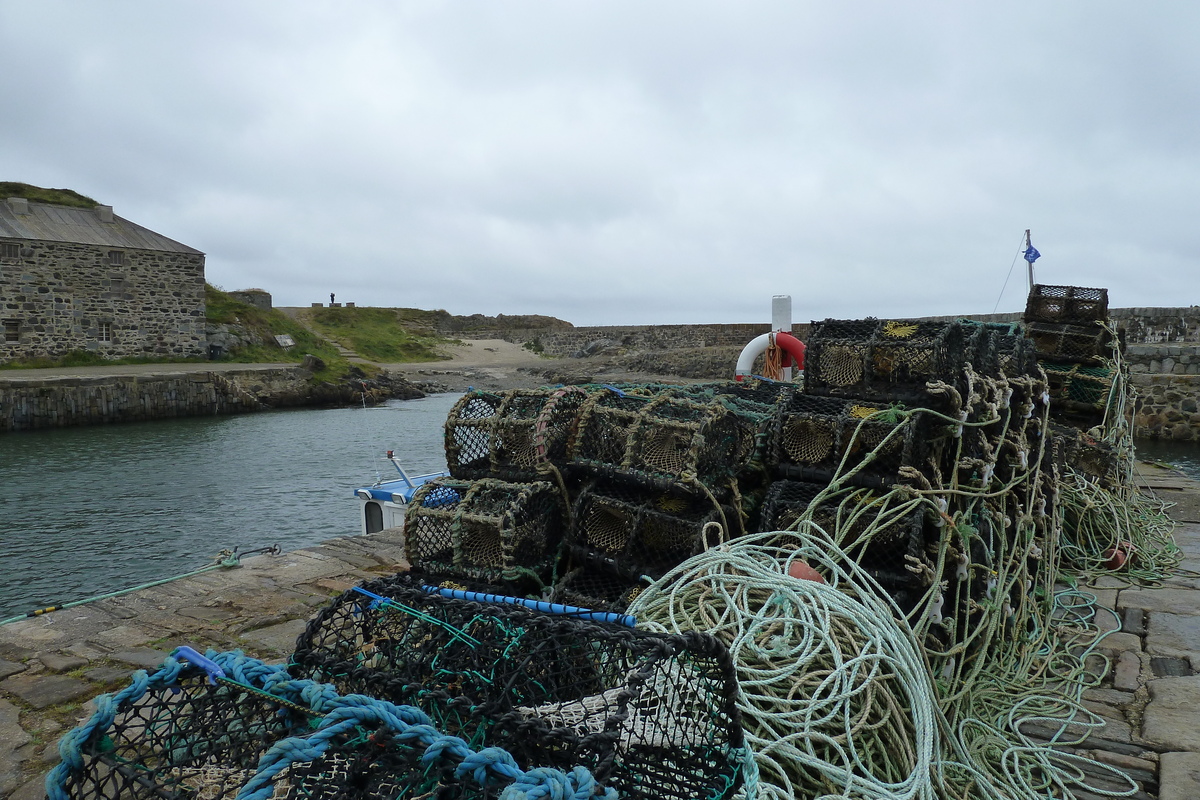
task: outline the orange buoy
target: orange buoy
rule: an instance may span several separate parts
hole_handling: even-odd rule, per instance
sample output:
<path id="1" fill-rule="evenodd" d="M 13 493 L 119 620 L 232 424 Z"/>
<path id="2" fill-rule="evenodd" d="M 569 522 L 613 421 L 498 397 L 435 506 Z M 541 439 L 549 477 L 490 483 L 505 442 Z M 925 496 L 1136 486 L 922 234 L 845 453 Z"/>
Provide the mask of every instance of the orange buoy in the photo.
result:
<path id="1" fill-rule="evenodd" d="M 788 575 L 796 579 L 813 581 L 824 584 L 826 582 L 822 575 L 802 560 L 797 559 L 792 561 L 788 568 Z"/>
<path id="2" fill-rule="evenodd" d="M 1104 551 L 1105 565 L 1108 569 L 1115 571 L 1120 569 L 1125 566 L 1132 556 L 1132 544 L 1127 541 L 1118 541 L 1116 545 Z"/>

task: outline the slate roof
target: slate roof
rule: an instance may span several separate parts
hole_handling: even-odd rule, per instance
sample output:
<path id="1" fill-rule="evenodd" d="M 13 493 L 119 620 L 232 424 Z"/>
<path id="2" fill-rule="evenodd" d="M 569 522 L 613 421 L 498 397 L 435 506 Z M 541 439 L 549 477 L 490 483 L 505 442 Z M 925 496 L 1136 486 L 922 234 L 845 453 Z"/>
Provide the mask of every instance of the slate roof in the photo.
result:
<path id="1" fill-rule="evenodd" d="M 32 202 L 28 202 L 28 214 L 17 214 L 7 200 L 0 199 L 0 238 L 9 238 L 95 245 L 119 248 L 172 252 L 203 255 L 200 251 L 168 238 L 116 215 L 112 215 L 112 222 L 102 222 L 99 209 L 88 209 Z"/>

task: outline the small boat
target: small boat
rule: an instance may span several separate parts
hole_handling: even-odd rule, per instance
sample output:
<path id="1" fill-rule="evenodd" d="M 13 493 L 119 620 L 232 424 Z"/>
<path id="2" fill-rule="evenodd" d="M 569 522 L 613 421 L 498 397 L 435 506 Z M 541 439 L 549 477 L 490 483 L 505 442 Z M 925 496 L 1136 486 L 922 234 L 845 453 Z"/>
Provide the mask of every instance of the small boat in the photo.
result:
<path id="1" fill-rule="evenodd" d="M 392 450 L 387 450 L 386 458 L 395 468 L 400 477 L 387 480 L 379 480 L 371 486 L 356 489 L 354 495 L 360 499 L 361 515 L 361 533 L 366 534 L 376 533 L 386 528 L 397 527 L 403 524 L 407 504 L 420 486 L 434 479 L 448 476 L 449 472 L 443 471 L 413 476 L 407 473 Z"/>

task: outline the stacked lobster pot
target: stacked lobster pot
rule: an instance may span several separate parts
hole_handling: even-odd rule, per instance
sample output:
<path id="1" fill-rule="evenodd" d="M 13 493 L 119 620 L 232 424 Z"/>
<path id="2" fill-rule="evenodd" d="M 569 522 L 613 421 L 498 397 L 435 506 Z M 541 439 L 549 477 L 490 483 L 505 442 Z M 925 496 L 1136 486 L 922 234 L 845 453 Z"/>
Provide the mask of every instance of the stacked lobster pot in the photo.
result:
<path id="1" fill-rule="evenodd" d="M 406 553 L 412 566 L 460 585 L 486 586 L 508 594 L 552 598 L 557 602 L 598 608 L 622 609 L 644 585 L 713 543 L 742 530 L 742 484 L 761 460 L 782 390 L 680 388 L 664 386 L 577 386 L 499 392 L 469 391 L 452 409 L 445 425 L 445 448 L 451 477 L 427 483 L 414 496 L 406 514 Z"/>
<path id="2" fill-rule="evenodd" d="M 919 503 L 905 502 L 891 487 L 936 482 L 949 435 L 948 420 L 956 418 L 960 394 L 957 388 L 971 333 L 962 324 L 865 319 L 812 322 L 807 346 L 804 391 L 795 395 L 779 417 L 774 442 L 778 479 L 770 486 L 759 525 L 764 530 L 785 528 L 805 513 L 846 551 L 857 555 L 860 563 L 900 605 L 909 610 L 933 581 L 933 564 L 926 553 L 936 522 Z M 930 395 L 931 381 L 940 394 Z M 930 413 L 936 407 L 945 417 Z"/>
<path id="3" fill-rule="evenodd" d="M 1011 523 L 1036 493 L 1027 479 L 1039 461 L 1046 390 L 1032 348 L 1016 327 L 964 321 L 938 322 L 872 319 L 813 322 L 807 346 L 804 389 L 780 412 L 773 441 L 775 475 L 762 508 L 760 530 L 784 529 L 804 516 L 821 528 L 868 572 L 911 619 L 934 620 L 926 640 L 938 650 L 962 641 L 989 600 L 1010 609 L 1016 601 L 997 597 L 997 560 L 1007 559 L 1006 571 L 1030 569 Z M 1002 487 L 1010 503 L 989 505 L 983 498 Z M 1011 581 L 1026 593 L 1031 580 Z"/>
<path id="4" fill-rule="evenodd" d="M 1040 362 L 1047 375 L 1051 400 L 1051 415 L 1057 421 L 1082 429 L 1088 429 L 1103 423 L 1115 377 L 1111 361 L 1114 346 L 1120 347 L 1108 325 L 1108 298 L 1106 289 L 1065 286 L 1035 285 L 1030 293 L 1024 316 L 1026 335 L 1033 341 Z"/>

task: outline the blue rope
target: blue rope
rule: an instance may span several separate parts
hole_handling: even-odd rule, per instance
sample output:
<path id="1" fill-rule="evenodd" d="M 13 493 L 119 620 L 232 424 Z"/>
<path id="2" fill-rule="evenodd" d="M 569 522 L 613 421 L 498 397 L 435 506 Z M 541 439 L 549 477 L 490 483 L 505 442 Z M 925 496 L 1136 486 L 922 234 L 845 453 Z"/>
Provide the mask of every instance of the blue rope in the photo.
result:
<path id="1" fill-rule="evenodd" d="M 631 628 L 636 627 L 636 619 L 630 615 L 598 611 L 566 605 L 511 596 L 493 594 L 426 585 L 421 587 L 426 592 L 439 594 L 445 597 L 488 604 L 503 603 L 517 605 L 544 613 L 573 617 L 587 620 L 618 624 Z"/>

